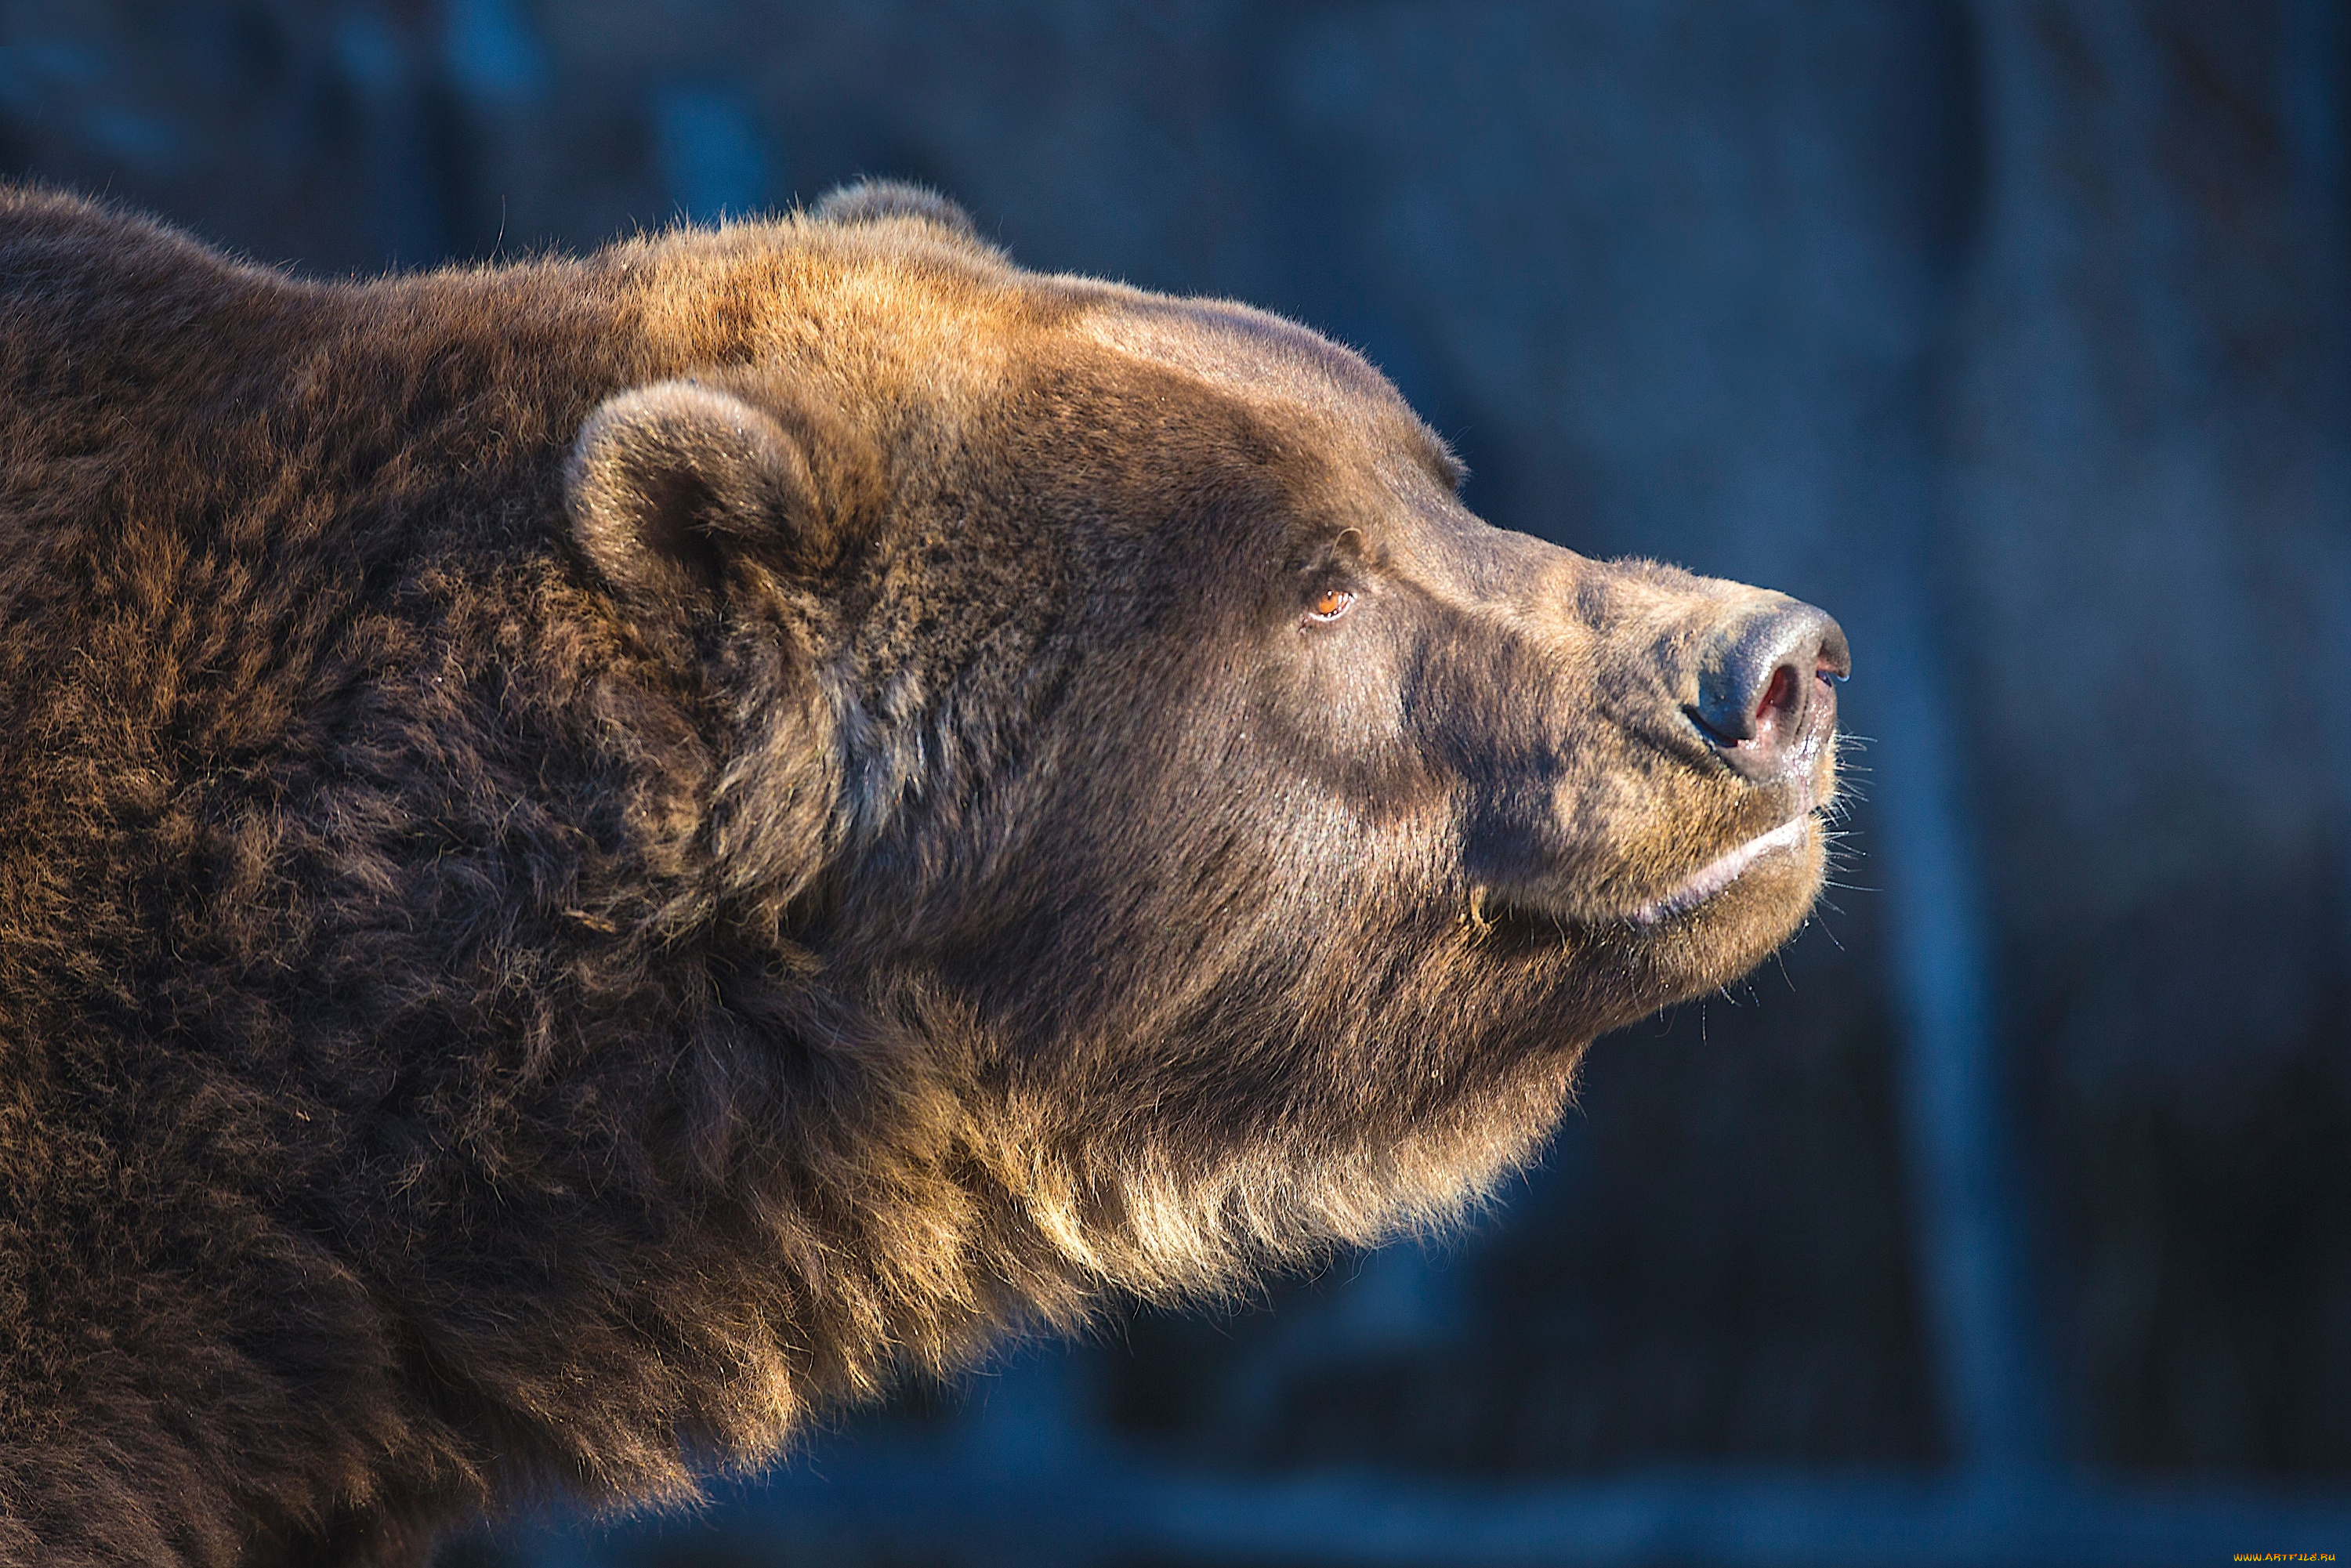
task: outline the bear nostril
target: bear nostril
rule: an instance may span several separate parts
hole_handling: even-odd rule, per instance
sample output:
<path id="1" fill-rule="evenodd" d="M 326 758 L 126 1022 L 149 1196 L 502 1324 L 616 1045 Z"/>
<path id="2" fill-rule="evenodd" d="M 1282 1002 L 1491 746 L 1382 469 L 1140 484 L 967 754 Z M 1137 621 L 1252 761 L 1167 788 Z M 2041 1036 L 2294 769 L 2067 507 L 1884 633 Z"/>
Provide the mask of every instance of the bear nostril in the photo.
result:
<path id="1" fill-rule="evenodd" d="M 1784 773 L 1808 737 L 1834 722 L 1835 699 L 1831 681 L 1844 678 L 1851 665 L 1844 634 L 1833 619 L 1813 606 L 1785 601 L 1723 628 L 1699 657 L 1698 700 L 1684 712 L 1718 756 L 1737 773 L 1760 781 Z"/>

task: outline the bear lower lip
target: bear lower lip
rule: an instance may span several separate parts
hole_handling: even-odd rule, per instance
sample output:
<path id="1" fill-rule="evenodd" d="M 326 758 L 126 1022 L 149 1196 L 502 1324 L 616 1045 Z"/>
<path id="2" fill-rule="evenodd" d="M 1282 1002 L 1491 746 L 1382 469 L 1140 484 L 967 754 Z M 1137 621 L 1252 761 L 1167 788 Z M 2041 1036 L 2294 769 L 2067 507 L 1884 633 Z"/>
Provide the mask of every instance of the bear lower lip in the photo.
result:
<path id="1" fill-rule="evenodd" d="M 1635 926 L 1646 927 L 1696 907 L 1728 888 L 1757 861 L 1782 850 L 1800 850 L 1810 841 L 1813 817 L 1808 810 L 1742 844 L 1703 867 L 1669 894 L 1633 911 L 1628 918 Z"/>

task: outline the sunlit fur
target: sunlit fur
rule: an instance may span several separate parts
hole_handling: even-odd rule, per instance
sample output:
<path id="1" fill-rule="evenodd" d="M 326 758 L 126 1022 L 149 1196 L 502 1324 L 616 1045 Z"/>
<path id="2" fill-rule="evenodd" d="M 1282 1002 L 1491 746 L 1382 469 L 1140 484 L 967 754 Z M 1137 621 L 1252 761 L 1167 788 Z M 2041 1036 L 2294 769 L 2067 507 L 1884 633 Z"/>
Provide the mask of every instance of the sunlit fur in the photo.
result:
<path id="1" fill-rule="evenodd" d="M 1069 1325 L 1113 1291 L 1169 1298 L 1230 1288 L 1270 1261 L 1452 1219 L 1537 1146 L 1592 1037 L 1741 974 L 1800 923 L 1821 877 L 1821 831 L 1690 912 L 1644 928 L 1628 918 L 1725 851 L 1829 800 L 1834 757 L 1770 788 L 1733 778 L 1682 719 L 1705 639 L 1770 596 L 1643 563 L 1598 564 L 1481 525 L 1453 498 L 1454 462 L 1369 366 L 1275 317 L 1018 270 L 934 198 L 869 186 L 801 216 L 632 239 L 590 256 L 334 285 L 293 280 L 77 199 L 0 193 L 0 1563 L 414 1562 L 450 1522 L 531 1496 L 676 1500 L 703 1469 L 762 1461 L 817 1411 L 919 1366 L 948 1370 L 1015 1324 Z M 1357 598 L 1327 624 L 1304 613 L 1335 582 Z"/>

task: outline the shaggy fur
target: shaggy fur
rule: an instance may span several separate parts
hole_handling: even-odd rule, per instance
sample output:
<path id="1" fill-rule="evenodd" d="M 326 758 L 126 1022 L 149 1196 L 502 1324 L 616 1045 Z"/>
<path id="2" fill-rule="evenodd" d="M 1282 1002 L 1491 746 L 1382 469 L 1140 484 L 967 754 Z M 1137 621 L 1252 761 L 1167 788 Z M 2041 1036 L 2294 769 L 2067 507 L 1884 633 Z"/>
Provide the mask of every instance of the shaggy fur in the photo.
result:
<path id="1" fill-rule="evenodd" d="M 1071 1323 L 1101 1293 L 1212 1291 L 1286 1255 L 1454 1216 L 1543 1135 L 1593 1036 L 1742 972 L 1799 924 L 1820 878 L 1820 832 L 1670 919 L 1640 916 L 1723 851 L 1829 802 L 1830 747 L 1766 785 L 1729 770 L 1686 719 L 1706 652 L 1771 596 L 1639 563 L 1601 565 L 1477 523 L 1453 499 L 1454 463 L 1372 369 L 1306 331 L 1255 311 L 1019 271 L 935 197 L 882 185 L 780 220 L 634 239 L 588 257 L 329 285 L 238 264 L 163 228 L 68 197 L 0 188 L 0 1563 L 410 1563 L 452 1522 L 528 1496 L 675 1500 L 699 1469 L 761 1461 L 816 1407 L 870 1393 L 904 1367 L 951 1368 L 1009 1325 Z"/>

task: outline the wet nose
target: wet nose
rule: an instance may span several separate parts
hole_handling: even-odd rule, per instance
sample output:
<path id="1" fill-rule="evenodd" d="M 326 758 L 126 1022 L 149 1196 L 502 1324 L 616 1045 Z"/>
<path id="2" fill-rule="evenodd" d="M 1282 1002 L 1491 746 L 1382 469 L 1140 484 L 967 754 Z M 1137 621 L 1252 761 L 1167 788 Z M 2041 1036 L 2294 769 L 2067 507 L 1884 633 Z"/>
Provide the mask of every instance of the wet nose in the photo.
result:
<path id="1" fill-rule="evenodd" d="M 1757 781 L 1776 778 L 1812 755 L 1834 728 L 1836 703 L 1834 683 L 1850 674 L 1850 654 L 1845 636 L 1834 619 L 1813 606 L 1788 600 L 1723 629 L 1700 658 L 1698 701 L 1684 711 L 1716 752 L 1734 771 Z"/>

